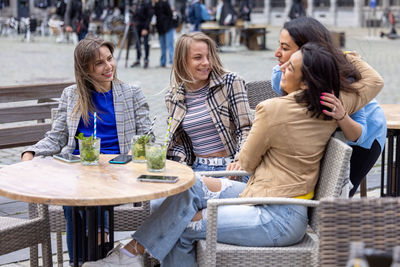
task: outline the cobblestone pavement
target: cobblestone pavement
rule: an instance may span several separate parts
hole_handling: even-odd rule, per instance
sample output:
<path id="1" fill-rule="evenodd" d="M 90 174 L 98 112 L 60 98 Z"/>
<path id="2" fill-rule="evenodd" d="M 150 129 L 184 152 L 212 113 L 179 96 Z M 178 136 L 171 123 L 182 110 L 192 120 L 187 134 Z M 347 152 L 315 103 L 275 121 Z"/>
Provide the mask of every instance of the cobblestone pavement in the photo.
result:
<path id="1" fill-rule="evenodd" d="M 7 85 L 54 82 L 59 81 L 74 81 L 73 68 L 73 44 L 55 43 L 55 37 L 35 37 L 32 43 L 21 42 L 21 36 L 11 38 L 0 38 L 0 86 Z M 382 39 L 371 34 L 367 29 L 353 28 L 338 28 L 333 30 L 346 32 L 346 44 L 345 49 L 356 51 L 385 78 L 385 87 L 377 98 L 380 103 L 400 103 L 400 94 L 397 87 L 400 83 L 400 77 L 398 73 L 400 58 L 400 40 L 394 40 Z M 160 52 L 157 40 L 151 40 L 150 67 L 146 69 L 125 67 L 126 50 L 123 50 L 117 68 L 118 77 L 123 81 L 137 84 L 141 86 L 150 106 L 150 113 L 151 119 L 156 113 L 158 119 L 155 126 L 156 135 L 164 135 L 166 128 L 166 113 L 163 98 L 164 94 L 163 89 L 169 85 L 170 69 L 158 67 Z M 262 51 L 249 51 L 241 47 L 235 48 L 236 52 L 231 51 L 220 53 L 222 61 L 227 69 L 237 73 L 247 81 L 270 79 L 271 68 L 277 63 L 273 54 L 278 42 L 280 27 L 268 27 L 270 32 L 267 36 L 267 46 L 270 50 Z M 0 197 L 0 215 L 21 216 L 26 216 L 26 204 L 6 199 Z M 20 161 L 20 152 L 25 148 L 0 149 L 0 164 L 11 164 Z M 368 180 L 369 188 L 379 186 L 379 163 L 371 172 Z M 0 264 L 26 258 L 28 254 L 17 254 L 5 257 L 0 257 Z M 134 61 L 136 51 L 131 47 L 128 66 Z M 26 263 L 14 264 L 7 266 L 26 266 Z M 117 50 L 115 56 L 120 52 Z"/>

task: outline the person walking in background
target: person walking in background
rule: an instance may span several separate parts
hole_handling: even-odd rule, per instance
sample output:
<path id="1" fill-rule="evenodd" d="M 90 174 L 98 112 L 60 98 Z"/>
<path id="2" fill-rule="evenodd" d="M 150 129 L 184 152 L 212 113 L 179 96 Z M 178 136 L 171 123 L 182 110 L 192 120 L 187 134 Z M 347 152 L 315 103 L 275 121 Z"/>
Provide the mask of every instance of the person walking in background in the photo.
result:
<path id="1" fill-rule="evenodd" d="M 172 62 L 174 55 L 174 37 L 175 29 L 173 23 L 173 16 L 171 8 L 167 0 L 156 0 L 154 6 L 154 12 L 156 16 L 156 27 L 159 35 L 159 39 L 161 51 L 160 64 L 161 67 L 166 67 L 167 61 L 167 49 L 168 51 L 168 64 L 172 66 Z"/>
<path id="2" fill-rule="evenodd" d="M 191 6 L 190 4 L 188 15 L 189 21 L 193 26 L 193 31 L 200 31 L 200 27 L 202 22 L 202 11 L 201 4 L 199 0 L 193 0 Z"/>
<path id="3" fill-rule="evenodd" d="M 143 37 L 144 51 L 144 60 L 143 67 L 147 68 L 149 64 L 149 54 L 150 50 L 149 43 L 149 32 L 151 19 L 153 15 L 153 11 L 151 3 L 149 0 L 135 0 L 131 8 L 133 24 L 134 35 L 136 44 L 137 55 L 136 60 L 131 66 L 132 67 L 140 66 L 140 62 L 142 54 L 141 47 L 142 41 Z"/>
<path id="4" fill-rule="evenodd" d="M 127 154 L 130 150 L 130 141 L 133 135 L 144 134 L 150 130 L 149 107 L 140 88 L 119 81 L 116 77 L 116 68 L 113 54 L 114 48 L 113 44 L 96 37 L 88 36 L 77 44 L 74 53 L 74 64 L 76 84 L 65 88 L 60 99 L 59 104 L 51 130 L 47 132 L 44 138 L 34 145 L 27 148 L 21 155 L 22 161 L 31 160 L 35 156 L 49 156 L 60 153 L 79 154 L 79 147 L 76 137 L 79 133 L 89 136 L 93 134 L 94 124 L 94 111 L 99 118 L 96 123 L 97 135 L 101 140 L 100 153 L 107 154 Z M 72 264 L 74 258 L 73 251 L 73 238 L 72 207 L 64 207 L 64 212 L 66 219 L 66 234 L 70 263 Z M 78 248 L 78 260 L 82 263 L 82 248 Z M 79 233 L 83 231 L 78 228 Z M 79 240 L 83 237 L 79 236 Z"/>
<path id="5" fill-rule="evenodd" d="M 306 13 L 303 6 L 302 0 L 293 0 L 293 3 L 290 10 L 288 15 L 291 20 L 304 16 L 306 16 Z"/>
<path id="6" fill-rule="evenodd" d="M 78 41 L 84 39 L 88 31 L 91 13 L 94 6 L 94 0 L 68 0 L 66 10 L 64 16 L 65 31 L 70 33 L 75 32 L 78 37 Z"/>

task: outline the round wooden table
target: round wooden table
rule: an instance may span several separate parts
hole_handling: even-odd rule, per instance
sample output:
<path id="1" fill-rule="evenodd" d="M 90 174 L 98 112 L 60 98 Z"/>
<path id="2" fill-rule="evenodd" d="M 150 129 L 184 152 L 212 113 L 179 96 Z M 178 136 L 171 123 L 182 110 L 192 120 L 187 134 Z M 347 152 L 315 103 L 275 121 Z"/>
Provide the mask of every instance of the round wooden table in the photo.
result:
<path id="1" fill-rule="evenodd" d="M 381 158 L 382 159 L 381 172 L 381 196 L 393 196 L 397 197 L 400 196 L 400 144 L 397 142 L 400 142 L 400 104 L 380 104 L 385 114 L 386 119 L 387 123 L 387 137 L 388 141 L 386 146 L 383 151 Z M 386 148 L 388 152 L 387 155 L 387 164 L 386 187 L 386 193 L 384 192 L 385 168 L 385 152 Z"/>
<path id="2" fill-rule="evenodd" d="M 194 174 L 191 168 L 176 162 L 167 160 L 165 172 L 157 173 L 151 173 L 147 172 L 145 163 L 109 164 L 108 161 L 117 155 L 101 155 L 99 166 L 83 166 L 79 163 L 68 163 L 48 157 L 44 158 L 34 158 L 34 160 L 10 165 L 0 169 L 0 195 L 9 198 L 25 202 L 72 206 L 84 206 L 115 205 L 149 200 L 177 194 L 190 188 L 195 182 Z M 161 183 L 139 182 L 135 179 L 142 174 L 178 176 L 179 180 L 175 183 Z"/>
<path id="3" fill-rule="evenodd" d="M 83 260 L 96 260 L 106 254 L 106 250 L 112 249 L 114 240 L 113 231 L 113 205 L 145 201 L 173 195 L 189 189 L 195 182 L 194 171 L 189 167 L 176 162 L 167 160 L 165 172 L 151 173 L 147 171 L 145 163 L 111 164 L 107 162 L 117 155 L 100 155 L 100 161 L 98 166 L 84 166 L 79 163 L 68 163 L 48 157 L 44 158 L 38 157 L 33 160 L 10 165 L 0 169 L 0 195 L 12 199 L 25 202 L 69 206 L 73 206 L 73 219 L 74 229 L 78 228 L 78 222 L 82 224 L 82 229 L 88 228 L 88 237 L 83 239 L 82 244 L 88 255 L 83 255 Z M 109 217 L 109 242 L 101 242 L 101 253 L 98 253 L 97 238 L 98 224 L 97 226 L 98 210 L 97 206 L 108 206 L 101 209 L 101 217 L 107 212 Z M 142 174 L 178 176 L 179 180 L 175 183 L 140 182 L 135 179 Z M 77 248 L 78 244 L 78 231 L 74 230 L 74 265 L 78 266 Z M 101 229 L 104 234 L 104 221 L 101 219 Z"/>

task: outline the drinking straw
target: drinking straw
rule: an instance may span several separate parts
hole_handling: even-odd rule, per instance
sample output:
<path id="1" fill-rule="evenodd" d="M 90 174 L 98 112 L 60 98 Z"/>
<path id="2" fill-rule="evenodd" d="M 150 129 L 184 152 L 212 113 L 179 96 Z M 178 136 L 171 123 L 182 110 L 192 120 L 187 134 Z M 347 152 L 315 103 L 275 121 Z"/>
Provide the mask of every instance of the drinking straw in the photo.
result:
<path id="1" fill-rule="evenodd" d="M 98 113 L 94 112 L 94 139 L 96 139 L 97 131 L 97 114 Z"/>
<path id="2" fill-rule="evenodd" d="M 172 115 L 170 118 L 169 116 L 168 123 L 167 131 L 165 139 L 165 145 L 167 145 L 169 140 L 169 136 L 171 125 L 172 119 Z"/>
<path id="3" fill-rule="evenodd" d="M 157 116 L 155 115 L 152 122 L 149 130 L 146 135 L 147 136 L 151 133 L 155 123 Z"/>

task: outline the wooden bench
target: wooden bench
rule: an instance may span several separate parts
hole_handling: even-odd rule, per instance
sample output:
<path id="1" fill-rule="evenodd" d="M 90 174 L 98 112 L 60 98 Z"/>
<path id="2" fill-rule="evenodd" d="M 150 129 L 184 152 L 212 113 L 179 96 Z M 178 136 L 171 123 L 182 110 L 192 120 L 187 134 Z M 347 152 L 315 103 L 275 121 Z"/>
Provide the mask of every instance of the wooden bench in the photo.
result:
<path id="1" fill-rule="evenodd" d="M 59 98 L 64 88 L 72 84 L 72 82 L 64 82 L 60 83 L 28 85 L 4 86 L 0 86 L 0 149 L 24 146 L 31 145 L 42 139 L 47 131 L 51 129 L 51 110 L 58 107 L 58 101 L 54 98 Z M 30 101 L 25 104 L 21 101 Z M 32 104 L 32 100 L 36 102 Z"/>

